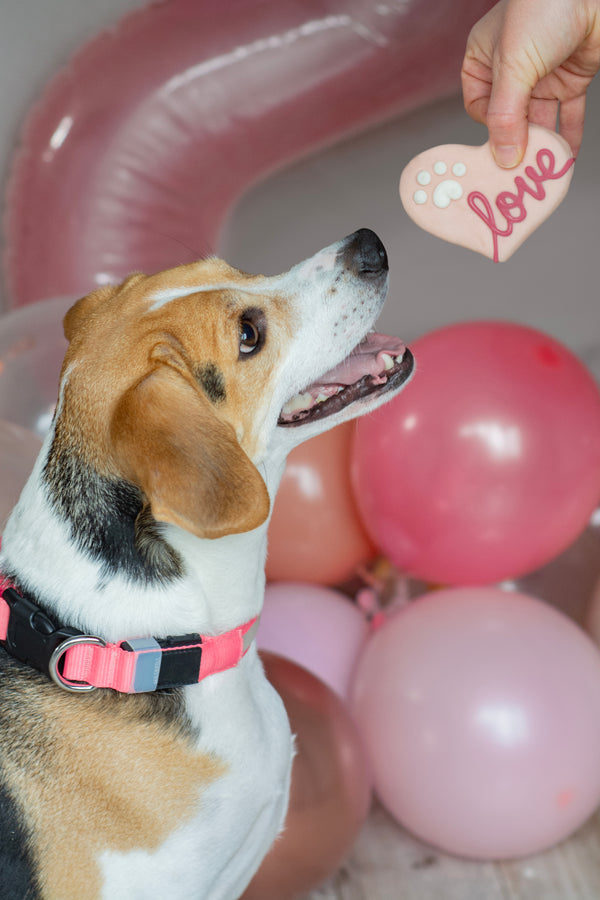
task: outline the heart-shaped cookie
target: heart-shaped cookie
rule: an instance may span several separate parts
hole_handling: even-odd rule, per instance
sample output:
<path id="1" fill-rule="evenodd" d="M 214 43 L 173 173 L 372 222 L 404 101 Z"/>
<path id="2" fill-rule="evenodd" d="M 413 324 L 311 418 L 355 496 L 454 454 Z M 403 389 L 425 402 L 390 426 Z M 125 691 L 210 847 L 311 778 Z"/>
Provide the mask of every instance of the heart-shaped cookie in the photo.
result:
<path id="1" fill-rule="evenodd" d="M 479 147 L 463 145 L 441 145 L 419 154 L 405 167 L 400 180 L 400 196 L 406 212 L 420 227 L 443 239 L 469 248 L 485 255 L 497 262 L 506 260 L 525 240 L 558 206 L 566 194 L 572 177 L 574 160 L 569 144 L 557 134 L 539 126 L 530 125 L 528 146 L 524 161 L 515 169 L 502 169 L 495 162 L 488 142 Z"/>

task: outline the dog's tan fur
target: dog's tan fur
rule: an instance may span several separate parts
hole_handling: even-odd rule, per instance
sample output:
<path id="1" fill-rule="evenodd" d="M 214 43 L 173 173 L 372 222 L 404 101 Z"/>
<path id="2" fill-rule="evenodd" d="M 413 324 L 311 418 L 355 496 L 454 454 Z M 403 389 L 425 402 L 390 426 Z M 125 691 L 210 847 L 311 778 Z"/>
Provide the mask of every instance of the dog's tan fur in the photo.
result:
<path id="1" fill-rule="evenodd" d="M 13 729 L 13 752 L 5 767 L 5 787 L 22 810 L 36 861 L 38 885 L 47 900 L 96 900 L 101 893 L 97 853 L 110 848 L 121 852 L 138 849 L 152 850 L 163 842 L 167 835 L 198 811 L 198 785 L 207 785 L 224 773 L 226 766 L 216 758 L 197 754 L 193 740 L 170 714 L 168 697 L 86 695 L 76 697 L 57 691 L 53 685 L 30 670 L 12 682 L 20 700 L 6 711 L 2 724 Z"/>
<path id="2" fill-rule="evenodd" d="M 152 498 L 151 510 L 156 519 L 175 524 L 199 536 L 212 538 L 251 530 L 265 521 L 269 512 L 269 497 L 263 481 L 250 459 L 258 456 L 262 423 L 259 407 L 247 397 L 269 397 L 274 366 L 290 324 L 277 310 L 277 298 L 269 298 L 269 334 L 266 347 L 254 359 L 239 361 L 239 316 L 249 304 L 248 294 L 237 295 L 234 289 L 201 292 L 202 328 L 198 328 L 199 297 L 191 293 L 149 313 L 147 298 L 169 284 L 169 272 L 150 277 L 135 274 L 117 288 L 102 288 L 78 302 L 65 319 L 65 333 L 71 341 L 62 370 L 67 374 L 59 439 L 85 457 L 93 447 L 94 459 L 86 459 L 100 474 L 128 478 Z M 179 283 L 193 285 L 246 282 L 248 278 L 219 260 L 207 260 L 178 270 Z M 217 362 L 226 397 L 220 402 L 211 402 L 202 386 L 201 372 Z M 172 420 L 180 422 L 180 429 L 173 435 Z M 137 319 L 136 328 L 126 327 L 130 319 Z"/>

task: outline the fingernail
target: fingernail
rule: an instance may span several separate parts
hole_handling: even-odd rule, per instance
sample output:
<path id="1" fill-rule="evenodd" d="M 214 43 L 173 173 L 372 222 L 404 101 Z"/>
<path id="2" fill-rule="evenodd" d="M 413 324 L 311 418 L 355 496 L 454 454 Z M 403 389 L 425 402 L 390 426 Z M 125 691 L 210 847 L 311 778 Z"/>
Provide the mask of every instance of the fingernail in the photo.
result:
<path id="1" fill-rule="evenodd" d="M 507 145 L 494 146 L 493 150 L 494 156 L 498 165 L 504 168 L 512 168 L 518 164 L 520 158 L 517 146 Z"/>

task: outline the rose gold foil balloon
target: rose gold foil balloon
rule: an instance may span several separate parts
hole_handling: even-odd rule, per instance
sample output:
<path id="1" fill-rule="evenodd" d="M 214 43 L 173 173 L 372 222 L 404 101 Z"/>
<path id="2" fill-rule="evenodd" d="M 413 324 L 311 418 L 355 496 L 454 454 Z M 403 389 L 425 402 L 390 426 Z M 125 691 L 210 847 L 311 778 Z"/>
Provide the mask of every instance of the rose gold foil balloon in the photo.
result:
<path id="1" fill-rule="evenodd" d="M 272 581 L 292 581 L 331 585 L 342 582 L 351 576 L 358 566 L 377 554 L 359 518 L 350 483 L 350 454 L 355 422 L 349 422 L 306 442 L 293 450 L 288 458 L 286 469 L 275 503 L 269 530 L 269 549 L 266 567 L 267 580 Z"/>
<path id="2" fill-rule="evenodd" d="M 0 421 L 0 536 L 11 511 L 16 502 L 33 466 L 41 446 L 41 439 L 35 434 L 12 423 Z"/>
<path id="3" fill-rule="evenodd" d="M 275 843 L 243 896 L 243 900 L 293 900 L 319 884 L 334 873 L 350 850 L 370 807 L 371 792 L 362 746 L 355 727 L 343 704 L 332 691 L 306 670 L 287 660 L 269 653 L 262 653 L 267 676 L 282 698 L 289 716 L 292 730 L 296 735 L 297 754 L 293 764 L 290 804 L 284 833 Z"/>

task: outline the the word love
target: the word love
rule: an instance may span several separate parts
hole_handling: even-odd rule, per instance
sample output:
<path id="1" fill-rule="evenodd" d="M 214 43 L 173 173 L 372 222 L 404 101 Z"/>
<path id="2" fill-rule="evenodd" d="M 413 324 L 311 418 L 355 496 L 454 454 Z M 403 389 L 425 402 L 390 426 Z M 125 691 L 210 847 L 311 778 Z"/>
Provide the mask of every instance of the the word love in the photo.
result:
<path id="1" fill-rule="evenodd" d="M 498 239 L 512 235 L 515 224 L 525 221 L 528 214 L 525 197 L 530 197 L 537 201 L 545 201 L 547 194 L 544 186 L 547 181 L 555 181 L 564 177 L 574 164 L 574 158 L 569 158 L 563 166 L 557 170 L 555 154 L 548 148 L 541 148 L 536 155 L 537 169 L 532 166 L 525 166 L 525 176 L 530 180 L 530 184 L 520 175 L 514 178 L 515 193 L 508 191 L 502 191 L 496 196 L 495 205 L 505 222 L 504 226 L 498 223 L 492 205 L 483 192 L 475 190 L 469 193 L 467 200 L 470 207 L 481 219 L 491 232 L 493 244 L 493 260 L 499 262 Z"/>

